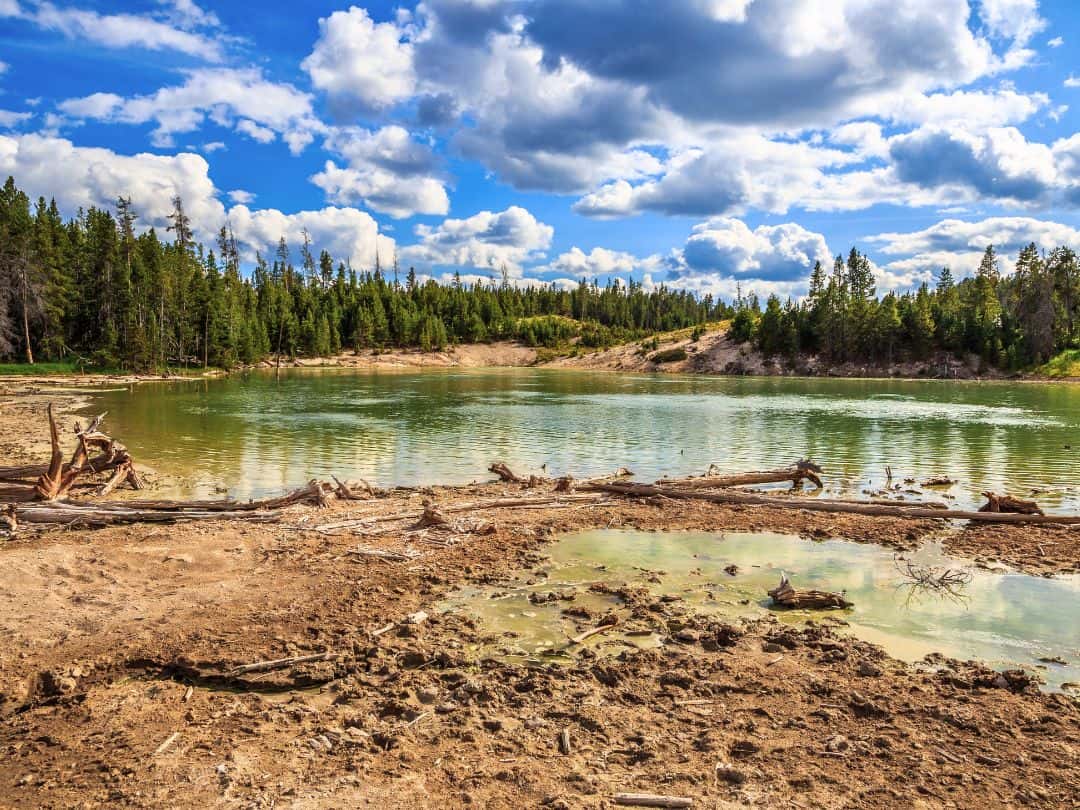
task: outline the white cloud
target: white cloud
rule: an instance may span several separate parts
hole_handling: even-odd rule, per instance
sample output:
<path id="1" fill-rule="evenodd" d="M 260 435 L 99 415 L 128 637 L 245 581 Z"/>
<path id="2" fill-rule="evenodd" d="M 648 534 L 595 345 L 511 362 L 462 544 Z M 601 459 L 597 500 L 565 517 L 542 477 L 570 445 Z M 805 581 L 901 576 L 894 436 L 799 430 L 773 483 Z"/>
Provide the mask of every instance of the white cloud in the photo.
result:
<path id="1" fill-rule="evenodd" d="M 0 109 L 0 129 L 11 129 L 28 120 L 33 117 L 33 113 L 25 112 L 17 112 Z"/>
<path id="2" fill-rule="evenodd" d="M 656 255 L 641 258 L 627 252 L 615 251 L 597 246 L 587 253 L 575 246 L 560 255 L 545 268 L 535 269 L 566 273 L 577 277 L 590 278 L 603 277 L 644 271 L 653 272 L 662 268 L 663 259 Z"/>
<path id="3" fill-rule="evenodd" d="M 448 219 L 436 226 L 418 225 L 416 231 L 419 241 L 415 244 L 403 247 L 399 252 L 402 260 L 428 266 L 448 266 L 483 269 L 498 273 L 505 266 L 512 275 L 521 276 L 521 262 L 542 258 L 542 252 L 548 248 L 554 233 L 554 228 L 539 221 L 526 209 L 516 206 L 512 206 L 501 212 L 482 211 L 466 219 Z"/>
<path id="4" fill-rule="evenodd" d="M 8 63 L 0 61 L 0 75 L 6 74 L 10 67 Z"/>
<path id="5" fill-rule="evenodd" d="M 133 124 L 155 123 L 156 127 L 152 134 L 154 144 L 163 147 L 172 146 L 174 134 L 196 131 L 209 119 L 220 126 L 234 126 L 240 132 L 265 142 L 271 133 L 282 135 L 295 154 L 311 141 L 313 134 L 324 131 L 326 127 L 314 116 L 311 96 L 288 84 L 268 81 L 257 68 L 205 68 L 187 71 L 184 84 L 162 88 L 151 94 L 126 98 L 109 93 L 100 93 L 61 102 L 57 107 L 67 116 Z"/>
<path id="6" fill-rule="evenodd" d="M 200 7 L 191 0 L 157 0 L 161 5 L 167 7 L 167 15 L 170 21 L 182 28 L 188 29 L 195 28 L 221 28 L 221 22 L 217 15 Z"/>
<path id="7" fill-rule="evenodd" d="M 950 218 L 918 231 L 882 233 L 865 238 L 867 242 L 878 245 L 883 254 L 900 257 L 889 262 L 883 268 L 893 274 L 905 275 L 918 281 L 929 281 L 943 266 L 949 266 L 957 278 L 974 274 L 987 245 L 994 244 L 1005 269 L 1012 263 L 1021 247 L 1033 242 L 1040 249 L 1048 251 L 1060 245 L 1075 245 L 1080 243 L 1080 230 L 1059 223 L 1027 217 L 995 217 L 973 222 Z"/>
<path id="8" fill-rule="evenodd" d="M 1057 48 L 1061 47 L 1064 43 L 1064 39 L 1060 36 L 1057 36 L 1047 41 L 1047 45 L 1052 48 Z"/>
<path id="9" fill-rule="evenodd" d="M 247 205 L 254 201 L 256 195 L 246 190 L 238 189 L 228 191 L 228 197 L 233 203 Z"/>
<path id="10" fill-rule="evenodd" d="M 20 186 L 33 194 L 55 199 L 64 210 L 72 214 L 77 208 L 101 207 L 111 209 L 120 195 L 130 196 L 143 226 L 166 227 L 173 195 L 180 195 L 196 229 L 206 237 L 211 237 L 224 220 L 224 208 L 215 195 L 215 188 L 208 174 L 209 166 L 202 156 L 189 153 L 165 156 L 142 153 L 130 156 L 120 155 L 108 149 L 75 146 L 69 140 L 37 134 L 0 136 L 0 175 L 16 177 Z"/>
<path id="11" fill-rule="evenodd" d="M 326 161 L 323 170 L 310 178 L 313 183 L 322 188 L 331 202 L 342 204 L 358 202 L 370 208 L 398 218 L 411 216 L 415 214 L 444 215 L 449 211 L 449 199 L 442 179 L 436 176 L 437 161 L 429 146 L 416 140 L 403 127 L 392 125 L 376 130 L 369 130 L 357 127 L 333 128 L 324 143 L 324 148 L 347 159 L 347 165 L 343 167 L 332 161 Z"/>
<path id="12" fill-rule="evenodd" d="M 328 17 L 319 20 L 320 36 L 311 54 L 300 64 L 310 76 L 313 86 L 326 92 L 339 113 L 344 115 L 361 109 L 372 110 L 384 109 L 410 96 L 415 88 L 412 45 L 407 38 L 407 32 L 393 22 L 375 23 L 365 9 L 353 6 L 347 11 L 335 11 Z"/>
<path id="13" fill-rule="evenodd" d="M 217 151 L 224 150 L 227 148 L 225 143 L 220 141 L 211 141 L 213 142 L 204 143 L 201 148 L 204 153 L 211 154 Z"/>
<path id="14" fill-rule="evenodd" d="M 212 38 L 145 16 L 125 13 L 105 14 L 73 7 L 61 8 L 47 2 L 37 3 L 32 10 L 24 10 L 11 1 L 0 4 L 0 16 L 18 17 L 45 29 L 58 32 L 69 38 L 85 40 L 110 48 L 123 49 L 136 47 L 156 51 L 174 51 L 213 62 L 223 62 L 224 54 L 219 42 Z"/>
<path id="15" fill-rule="evenodd" d="M 264 144 L 273 142 L 277 136 L 276 132 L 272 129 L 260 125 L 250 119 L 241 119 L 235 126 L 235 130 L 239 133 L 243 134 L 260 143 Z"/>
<path id="16" fill-rule="evenodd" d="M 1064 81 L 1064 86 L 1067 88 L 1075 88 L 1080 87 L 1080 78 L 1070 74 Z"/>
<path id="17" fill-rule="evenodd" d="M 273 251 L 282 235 L 293 248 L 302 243 L 305 228 L 316 250 L 328 250 L 337 260 L 346 260 L 358 269 L 374 266 L 377 249 L 383 260 L 394 254 L 395 244 L 393 239 L 379 233 L 377 222 L 368 213 L 352 208 L 328 207 L 324 209 L 287 214 L 275 209 L 250 210 L 246 205 L 240 204 L 231 208 L 228 213 L 229 222 L 237 239 L 246 250 L 249 260 L 258 249 L 266 256 Z"/>
<path id="18" fill-rule="evenodd" d="M 771 282 L 805 282 L 816 260 L 828 265 L 830 254 L 824 235 L 806 229 L 794 222 L 773 226 L 763 225 L 752 230 L 740 219 L 717 217 L 696 225 L 683 248 L 678 253 L 680 267 L 672 274 L 681 280 L 697 276 L 721 276 L 756 279 Z"/>

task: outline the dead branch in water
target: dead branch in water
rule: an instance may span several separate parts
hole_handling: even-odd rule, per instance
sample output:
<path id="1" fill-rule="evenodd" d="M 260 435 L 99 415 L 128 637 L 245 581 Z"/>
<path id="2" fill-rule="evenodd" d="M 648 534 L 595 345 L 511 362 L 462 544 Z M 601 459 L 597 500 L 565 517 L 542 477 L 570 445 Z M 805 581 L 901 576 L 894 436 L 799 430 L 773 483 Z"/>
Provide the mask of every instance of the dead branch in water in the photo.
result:
<path id="1" fill-rule="evenodd" d="M 961 602 L 965 597 L 963 590 L 973 579 L 973 575 L 969 572 L 958 569 L 917 565 L 909 560 L 904 560 L 902 566 L 900 557 L 896 556 L 893 561 L 898 571 L 905 579 L 900 587 L 909 587 L 912 595 L 918 591 L 937 593 Z"/>
<path id="2" fill-rule="evenodd" d="M 757 484 L 791 482 L 794 489 L 798 488 L 804 480 L 811 481 L 819 490 L 824 486 L 821 479 L 822 467 L 805 458 L 786 468 L 729 475 L 714 475 L 715 464 L 711 466 L 704 476 L 673 479 L 660 479 L 656 485 L 677 486 L 694 489 L 699 488 L 725 488 Z"/>
<path id="3" fill-rule="evenodd" d="M 845 599 L 843 593 L 833 593 L 815 590 L 797 590 L 791 585 L 788 577 L 781 571 L 781 580 L 777 587 L 767 591 L 775 605 L 786 608 L 799 609 L 849 608 L 854 604 Z"/>
<path id="4" fill-rule="evenodd" d="M 704 492 L 628 482 L 622 483 L 611 482 L 581 485 L 583 490 L 606 492 L 633 497 L 653 497 L 660 496 L 675 499 L 703 500 L 716 503 L 763 506 L 775 508 L 918 519 L 927 518 L 1022 524 L 1027 523 L 1071 525 L 1080 525 L 1080 516 L 997 513 L 931 508 L 917 504 L 892 506 L 888 505 L 803 498 L 795 498 L 736 492 Z"/>

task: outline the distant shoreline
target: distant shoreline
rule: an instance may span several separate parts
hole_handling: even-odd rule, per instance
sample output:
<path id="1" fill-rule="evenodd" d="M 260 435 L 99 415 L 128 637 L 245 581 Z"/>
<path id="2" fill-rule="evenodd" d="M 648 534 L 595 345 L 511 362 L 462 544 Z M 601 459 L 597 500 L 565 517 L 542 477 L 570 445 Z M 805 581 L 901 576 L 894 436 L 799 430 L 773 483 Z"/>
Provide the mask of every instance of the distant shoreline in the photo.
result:
<path id="1" fill-rule="evenodd" d="M 733 344 L 723 332 L 709 332 L 694 341 L 680 332 L 661 339 L 657 348 L 643 351 L 641 341 L 603 349 L 555 354 L 550 350 L 509 342 L 462 344 L 432 353 L 414 349 L 363 350 L 324 357 L 282 359 L 281 368 L 338 368 L 398 370 L 433 368 L 529 368 L 610 372 L 679 374 L 722 377 L 761 377 L 803 379 L 855 379 L 889 381 L 934 381 L 1080 383 L 1080 376 L 1056 377 L 1027 373 L 1009 375 L 995 369 L 979 373 L 957 358 L 939 356 L 927 362 L 900 362 L 887 366 L 828 363 L 813 357 L 801 357 L 794 366 L 763 356 L 746 344 Z M 233 370 L 192 368 L 180 373 L 51 373 L 0 374 L 0 393 L 36 386 L 71 385 L 81 387 L 94 387 L 110 383 L 122 385 L 153 381 L 201 380 L 252 370 L 273 370 L 277 364 L 272 358 Z M 652 360 L 659 353 L 682 350 L 686 356 L 668 363 Z M 919 373 L 933 368 L 937 373 Z M 939 373 L 946 369 L 950 377 Z"/>

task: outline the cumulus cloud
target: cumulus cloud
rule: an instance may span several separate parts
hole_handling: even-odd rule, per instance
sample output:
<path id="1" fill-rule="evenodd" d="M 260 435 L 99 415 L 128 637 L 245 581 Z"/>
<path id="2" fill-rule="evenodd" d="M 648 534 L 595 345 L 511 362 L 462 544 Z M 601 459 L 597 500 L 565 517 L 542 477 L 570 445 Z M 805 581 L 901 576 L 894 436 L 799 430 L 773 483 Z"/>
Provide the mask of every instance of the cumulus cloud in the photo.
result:
<path id="1" fill-rule="evenodd" d="M 1080 87 L 1080 78 L 1070 74 L 1070 76 L 1065 79 L 1063 84 L 1067 88 L 1075 88 Z"/>
<path id="2" fill-rule="evenodd" d="M 444 182 L 438 174 L 438 161 L 429 146 L 414 139 L 406 129 L 392 124 L 374 131 L 356 127 L 333 128 L 324 143 L 324 147 L 345 159 L 348 165 L 342 166 L 331 160 L 326 161 L 323 170 L 310 178 L 313 183 L 323 189 L 330 201 L 342 204 L 358 202 L 372 209 L 400 218 L 416 214 L 445 215 L 449 210 L 449 199 Z"/>
<path id="3" fill-rule="evenodd" d="M 771 282 L 804 282 L 816 260 L 826 264 L 830 261 L 830 254 L 824 235 L 807 230 L 798 224 L 763 225 L 752 230 L 743 221 L 733 218 L 717 217 L 696 225 L 683 248 L 678 253 L 678 265 L 671 275 L 681 280 L 691 277 L 712 276 L 747 278 Z"/>
<path id="4" fill-rule="evenodd" d="M 983 197 L 1023 203 L 1035 203 L 1045 198 L 1057 182 L 1057 171 L 1053 151 L 1047 145 L 1029 142 L 1016 128 L 991 128 L 981 135 L 954 128 L 927 127 L 896 138 L 890 142 L 890 155 L 895 165 L 898 177 L 903 181 L 929 187 L 951 187 Z"/>
<path id="5" fill-rule="evenodd" d="M 45 29 L 58 32 L 69 38 L 88 41 L 105 47 L 118 49 L 139 48 L 155 51 L 174 51 L 212 62 L 221 62 L 224 58 L 224 52 L 218 40 L 185 28 L 196 23 L 190 18 L 180 26 L 148 16 L 127 13 L 105 14 L 74 7 L 60 7 L 48 2 L 37 3 L 31 8 L 22 8 L 12 0 L 0 3 L 0 17 L 15 17 Z M 179 3 L 178 6 L 195 7 L 190 3 Z"/>
<path id="6" fill-rule="evenodd" d="M 516 206 L 512 206 L 500 212 L 483 211 L 464 219 L 448 219 L 436 226 L 419 225 L 416 229 L 418 242 L 400 249 L 399 253 L 403 260 L 426 266 L 449 266 L 499 272 L 505 267 L 512 276 L 521 276 L 523 262 L 540 258 L 549 246 L 554 233 L 553 227 L 539 221 L 526 209 Z"/>
<path id="7" fill-rule="evenodd" d="M 416 82 L 413 61 L 413 48 L 406 31 L 395 22 L 374 23 L 366 9 L 353 6 L 346 11 L 336 11 L 328 17 L 319 20 L 320 35 L 311 54 L 302 62 L 302 67 L 310 76 L 313 86 L 326 92 L 339 115 L 347 116 L 357 112 L 384 109 L 412 95 Z"/>
<path id="8" fill-rule="evenodd" d="M 545 268 L 536 269 L 569 274 L 580 278 L 593 278 L 623 275 L 638 272 L 655 272 L 663 267 L 664 259 L 656 254 L 642 258 L 626 252 L 610 250 L 602 247 L 595 247 L 587 253 L 574 245 L 570 250 L 559 255 Z"/>
<path id="9" fill-rule="evenodd" d="M 1048 251 L 1060 245 L 1074 245 L 1080 242 L 1080 230 L 1063 224 L 1029 217 L 993 217 L 972 222 L 955 219 L 945 219 L 927 228 L 918 231 L 882 233 L 865 238 L 867 242 L 876 245 L 883 254 L 899 257 L 884 265 L 884 269 L 895 274 L 907 275 L 919 281 L 929 281 L 943 266 L 949 266 L 957 277 L 973 274 L 987 245 L 993 245 L 1006 266 L 1013 261 L 1021 248 L 1033 242 L 1038 248 Z"/>
<path id="10" fill-rule="evenodd" d="M 224 221 L 225 212 L 209 176 L 209 166 L 202 156 L 190 153 L 167 156 L 149 154 L 121 155 L 107 149 L 76 146 L 69 140 L 36 134 L 0 136 L 0 175 L 17 177 L 20 187 L 47 198 L 55 198 L 65 211 L 74 212 L 77 208 L 102 207 L 111 209 L 120 195 L 130 196 L 144 226 L 166 227 L 173 196 L 179 195 L 184 199 L 186 211 L 202 235 L 211 236 Z"/>
<path id="11" fill-rule="evenodd" d="M 353 208 L 328 207 L 323 209 L 286 214 L 276 209 L 251 210 L 246 205 L 238 204 L 229 209 L 228 219 L 235 235 L 250 257 L 258 250 L 265 255 L 274 250 L 280 237 L 284 236 L 290 245 L 301 245 L 305 229 L 316 249 L 329 251 L 334 258 L 346 260 L 355 267 L 361 268 L 374 266 L 377 251 L 384 258 L 394 254 L 395 244 L 393 239 L 380 233 L 377 222 L 367 213 Z"/>
<path id="12" fill-rule="evenodd" d="M 208 119 L 221 126 L 233 126 L 240 132 L 263 142 L 274 139 L 270 135 L 282 135 L 294 153 L 298 153 L 311 141 L 313 134 L 324 131 L 325 127 L 313 114 L 311 96 L 288 84 L 269 81 L 257 68 L 202 68 L 186 72 L 184 82 L 180 85 L 162 88 L 151 94 L 126 98 L 110 93 L 98 93 L 61 102 L 58 107 L 66 116 L 130 124 L 156 124 L 152 137 L 155 146 L 172 146 L 175 134 L 198 130 Z"/>
<path id="13" fill-rule="evenodd" d="M 256 195 L 246 190 L 236 189 L 228 192 L 229 199 L 234 203 L 246 205 L 254 201 Z"/>

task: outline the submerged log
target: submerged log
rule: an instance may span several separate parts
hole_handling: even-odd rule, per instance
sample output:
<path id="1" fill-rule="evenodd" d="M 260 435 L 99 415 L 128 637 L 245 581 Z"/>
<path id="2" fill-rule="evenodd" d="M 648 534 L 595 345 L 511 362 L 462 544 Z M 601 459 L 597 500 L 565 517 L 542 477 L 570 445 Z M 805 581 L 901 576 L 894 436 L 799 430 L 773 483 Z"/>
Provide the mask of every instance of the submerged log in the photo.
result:
<path id="1" fill-rule="evenodd" d="M 843 593 L 834 593 L 816 590 L 795 590 L 786 574 L 781 573 L 781 579 L 779 585 L 767 592 L 775 605 L 786 608 L 801 609 L 850 608 L 853 604 L 845 599 Z"/>
<path id="2" fill-rule="evenodd" d="M 724 488 L 769 483 L 791 482 L 794 487 L 798 487 L 805 479 L 811 482 L 819 489 L 823 487 L 820 475 L 823 471 L 821 467 L 808 460 L 800 460 L 790 467 L 774 470 L 727 475 L 712 475 L 711 471 L 704 476 L 675 479 L 663 479 L 657 481 L 657 485 L 676 486 L 691 488 Z"/>
<path id="3" fill-rule="evenodd" d="M 1001 495 L 990 492 L 982 492 L 983 496 L 987 498 L 987 503 L 978 511 L 988 513 L 1008 513 L 1028 515 L 1044 515 L 1043 511 L 1034 500 L 1025 500 L 1006 495 Z"/>
<path id="4" fill-rule="evenodd" d="M 1064 515 L 1031 515 L 928 508 L 917 504 L 905 505 L 868 504 L 807 498 L 795 498 L 736 492 L 702 492 L 691 489 L 655 486 L 646 484 L 609 482 L 584 484 L 582 490 L 607 492 L 634 497 L 649 497 L 658 496 L 676 499 L 702 500 L 716 503 L 752 505 L 801 510 L 917 519 L 924 518 L 963 520 L 1004 523 L 1023 523 L 1080 525 L 1080 516 Z"/>

